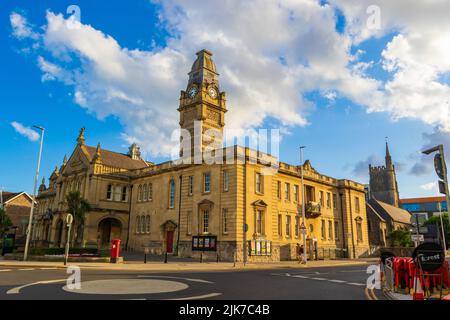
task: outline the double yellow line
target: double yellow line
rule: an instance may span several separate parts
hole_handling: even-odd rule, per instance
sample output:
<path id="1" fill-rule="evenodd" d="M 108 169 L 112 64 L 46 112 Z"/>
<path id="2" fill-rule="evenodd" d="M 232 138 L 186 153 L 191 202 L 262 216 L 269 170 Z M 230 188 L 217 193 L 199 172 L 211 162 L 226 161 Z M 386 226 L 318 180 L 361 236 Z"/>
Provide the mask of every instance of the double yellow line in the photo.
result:
<path id="1" fill-rule="evenodd" d="M 364 291 L 365 291 L 366 298 L 369 300 L 379 300 L 375 294 L 373 289 L 370 289 L 370 290 L 366 287 Z"/>

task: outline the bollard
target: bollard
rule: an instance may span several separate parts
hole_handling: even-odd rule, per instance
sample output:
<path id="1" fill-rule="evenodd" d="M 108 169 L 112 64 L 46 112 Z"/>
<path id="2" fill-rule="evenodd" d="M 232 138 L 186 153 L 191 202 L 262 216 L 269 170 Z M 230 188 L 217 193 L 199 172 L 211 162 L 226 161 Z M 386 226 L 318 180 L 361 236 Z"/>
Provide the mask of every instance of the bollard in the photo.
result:
<path id="1" fill-rule="evenodd" d="M 164 263 L 167 263 L 168 258 L 167 260 L 168 257 L 167 254 L 167 250 L 165 253 Z"/>
<path id="2" fill-rule="evenodd" d="M 144 262 L 146 265 L 147 261 L 147 255 L 145 252 L 144 257 Z"/>
<path id="3" fill-rule="evenodd" d="M 217 252 L 217 263 L 219 263 L 219 254 Z"/>
<path id="4" fill-rule="evenodd" d="M 202 263 L 203 258 L 203 254 L 201 251 L 200 256 L 200 263 Z"/>

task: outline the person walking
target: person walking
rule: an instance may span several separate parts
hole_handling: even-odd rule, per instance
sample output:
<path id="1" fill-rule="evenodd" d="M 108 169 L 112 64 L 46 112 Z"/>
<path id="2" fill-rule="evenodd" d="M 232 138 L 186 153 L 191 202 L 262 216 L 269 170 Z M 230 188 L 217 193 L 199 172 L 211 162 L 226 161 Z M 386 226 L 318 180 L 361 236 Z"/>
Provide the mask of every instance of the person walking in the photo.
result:
<path id="1" fill-rule="evenodd" d="M 298 242 L 297 244 L 297 255 L 298 263 L 304 264 L 305 263 L 304 256 L 304 248 L 302 244 L 301 246 Z"/>

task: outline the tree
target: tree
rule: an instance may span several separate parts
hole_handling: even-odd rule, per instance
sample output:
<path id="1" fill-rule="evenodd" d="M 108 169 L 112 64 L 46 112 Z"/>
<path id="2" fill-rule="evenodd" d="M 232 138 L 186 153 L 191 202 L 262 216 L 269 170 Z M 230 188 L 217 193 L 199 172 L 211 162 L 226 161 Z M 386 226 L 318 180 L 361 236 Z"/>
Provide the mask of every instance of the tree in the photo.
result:
<path id="1" fill-rule="evenodd" d="M 68 212 L 72 214 L 74 219 L 73 223 L 74 239 L 81 241 L 82 239 L 78 237 L 82 236 L 83 231 L 82 229 L 84 225 L 85 217 L 86 212 L 90 211 L 91 207 L 87 200 L 82 197 L 79 191 L 70 191 L 66 196 L 66 200 L 68 208 Z M 78 235 L 78 227 L 81 226 L 81 231 Z"/>
<path id="2" fill-rule="evenodd" d="M 404 230 L 400 229 L 399 230 L 395 230 L 388 234 L 387 236 L 390 246 L 395 247 L 411 247 L 412 245 L 411 234 L 408 230 Z"/>
<path id="3" fill-rule="evenodd" d="M 12 224 L 11 220 L 4 209 L 2 208 L 0 208 L 0 238 L 4 236 L 3 235 L 8 229 L 8 228 L 12 226 Z"/>

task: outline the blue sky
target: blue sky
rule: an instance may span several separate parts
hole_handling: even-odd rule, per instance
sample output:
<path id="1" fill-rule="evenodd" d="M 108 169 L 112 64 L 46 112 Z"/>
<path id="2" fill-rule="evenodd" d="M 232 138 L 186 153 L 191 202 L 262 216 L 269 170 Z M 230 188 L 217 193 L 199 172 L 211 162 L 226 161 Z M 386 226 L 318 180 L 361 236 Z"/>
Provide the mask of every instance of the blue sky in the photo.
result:
<path id="1" fill-rule="evenodd" d="M 391 153 L 398 167 L 397 175 L 401 197 L 428 196 L 438 195 L 433 184 L 436 180 L 430 166 L 432 159 L 421 158 L 418 153 L 423 147 L 435 143 L 448 143 L 447 122 L 427 111 L 442 107 L 448 115 L 448 61 L 429 56 L 429 61 L 435 61 L 431 78 L 443 87 L 443 91 L 434 92 L 432 105 L 427 104 L 427 83 L 417 87 L 418 95 L 412 112 L 403 102 L 411 95 L 406 92 L 412 85 L 404 82 L 402 75 L 412 78 L 416 59 L 401 60 L 402 44 L 408 40 L 414 58 L 414 43 L 409 36 L 416 29 L 413 21 L 399 19 L 401 28 L 390 25 L 390 19 L 398 14 L 393 7 L 382 6 L 385 25 L 373 34 L 367 34 L 355 21 L 356 14 L 339 1 L 317 2 L 310 8 L 288 8 L 291 16 L 285 20 L 283 11 L 275 15 L 270 4 L 259 5 L 260 14 L 250 21 L 230 10 L 203 12 L 195 3 L 170 0 L 162 4 L 144 0 L 128 1 L 126 5 L 121 1 L 24 1 L 4 2 L 0 4 L 1 84 L 0 130 L 1 134 L 0 185 L 4 190 L 32 192 L 39 143 L 17 132 L 11 123 L 16 122 L 26 127 L 38 124 L 46 128 L 40 179 L 49 176 L 56 165 L 60 165 L 65 154 L 71 155 L 80 126 L 86 127 L 86 144 L 95 145 L 100 141 L 102 148 L 124 152 L 132 141 L 137 141 L 145 151 L 145 159 L 157 162 L 166 160 L 168 155 L 161 146 L 171 144 L 167 137 L 176 126 L 179 91 L 186 89 L 187 74 L 197 51 L 205 47 L 212 50 L 220 75 L 221 89 L 227 92 L 229 115 L 226 119 L 227 126 L 241 128 L 281 128 L 283 133 L 280 155 L 282 161 L 294 164 L 299 162 L 298 145 L 307 145 L 305 156 L 319 172 L 338 178 L 348 178 L 367 184 L 367 163 L 383 164 L 385 136 L 389 137 Z M 81 28 L 76 30 L 49 28 L 68 18 L 67 6 L 77 4 L 81 10 Z M 145 81 L 132 79 L 136 73 L 124 71 L 116 80 L 109 72 L 115 68 L 142 70 Z M 276 33 L 261 35 L 258 16 L 262 16 Z M 420 60 L 419 67 L 428 70 L 427 57 Z M 241 11 L 252 10 L 250 0 Z M 438 38 L 431 29 L 424 36 Z M 12 23 L 12 14 L 24 19 Z M 389 63 L 395 63 L 394 69 L 385 66 Z M 201 18 L 211 15 L 211 22 Z"/>

